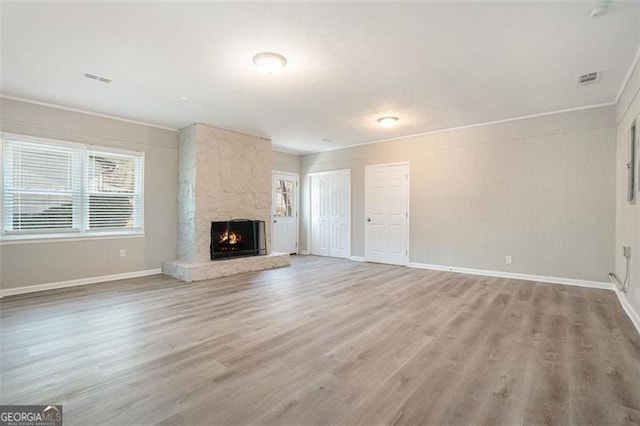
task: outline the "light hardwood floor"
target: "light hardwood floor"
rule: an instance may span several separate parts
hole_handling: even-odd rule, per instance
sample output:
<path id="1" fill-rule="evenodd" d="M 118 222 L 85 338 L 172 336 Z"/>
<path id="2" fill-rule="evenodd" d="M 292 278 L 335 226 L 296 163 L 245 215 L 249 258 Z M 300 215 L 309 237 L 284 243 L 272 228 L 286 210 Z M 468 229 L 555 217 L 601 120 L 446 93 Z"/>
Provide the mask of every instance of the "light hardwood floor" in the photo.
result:
<path id="1" fill-rule="evenodd" d="M 640 337 L 622 310 L 613 292 L 566 286 L 420 270 L 315 257 L 297 257 L 289 268 L 187 284 L 162 275 L 37 294 L 9 297 L 1 300 L 1 403 L 6 404 L 64 404 L 65 425 L 158 423 L 167 425 L 220 424 L 487 424 L 566 424 L 599 425 L 640 424 Z"/>

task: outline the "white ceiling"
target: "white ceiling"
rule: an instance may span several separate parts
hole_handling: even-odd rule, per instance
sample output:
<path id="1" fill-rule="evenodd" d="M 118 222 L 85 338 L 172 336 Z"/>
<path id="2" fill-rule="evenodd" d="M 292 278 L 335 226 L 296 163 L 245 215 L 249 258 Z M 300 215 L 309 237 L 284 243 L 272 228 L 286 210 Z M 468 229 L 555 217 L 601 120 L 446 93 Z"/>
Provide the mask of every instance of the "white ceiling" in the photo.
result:
<path id="1" fill-rule="evenodd" d="M 511 3 L 466 3 L 145 3 L 1 3 L 2 94 L 177 128 L 198 122 L 271 138 L 275 148 L 297 152 L 309 152 L 419 133 L 554 111 L 614 102 L 640 43 L 640 2 L 612 3 L 609 14 L 599 19 L 588 18 L 594 2 Z M 288 57 L 288 66 L 276 76 L 258 73 L 251 58 L 260 51 L 276 51 Z M 601 82 L 583 88 L 576 85 L 577 74 L 602 70 Z M 386 114 L 401 117 L 398 125 L 390 130 L 379 127 L 374 120 Z M 113 79 L 110 85 L 83 78 L 85 71 Z M 180 96 L 190 96 L 191 102 L 179 101 Z"/>

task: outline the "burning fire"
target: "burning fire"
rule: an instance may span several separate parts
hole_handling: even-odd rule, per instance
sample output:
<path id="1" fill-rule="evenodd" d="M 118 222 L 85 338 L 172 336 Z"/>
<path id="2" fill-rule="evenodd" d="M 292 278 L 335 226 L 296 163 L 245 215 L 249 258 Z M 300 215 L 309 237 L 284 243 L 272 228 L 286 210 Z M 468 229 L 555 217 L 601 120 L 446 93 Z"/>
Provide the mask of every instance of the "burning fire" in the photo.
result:
<path id="1" fill-rule="evenodd" d="M 229 245 L 233 245 L 238 244 L 241 240 L 242 238 L 240 234 L 236 234 L 235 232 L 231 232 L 231 233 L 227 230 L 225 230 L 225 232 L 220 234 L 219 243 L 221 244 L 225 243 Z"/>

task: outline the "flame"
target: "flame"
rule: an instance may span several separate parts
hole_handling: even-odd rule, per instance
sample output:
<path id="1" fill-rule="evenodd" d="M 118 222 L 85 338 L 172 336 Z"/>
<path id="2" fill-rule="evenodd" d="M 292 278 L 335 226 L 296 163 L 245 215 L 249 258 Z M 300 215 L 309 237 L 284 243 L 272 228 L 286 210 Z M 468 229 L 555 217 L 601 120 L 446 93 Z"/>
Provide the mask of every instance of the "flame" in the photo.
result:
<path id="1" fill-rule="evenodd" d="M 221 244 L 226 242 L 227 244 L 232 245 L 238 244 L 241 240 L 242 239 L 241 235 L 234 232 L 229 233 L 229 231 L 225 229 L 225 232 L 220 234 L 219 243 Z"/>

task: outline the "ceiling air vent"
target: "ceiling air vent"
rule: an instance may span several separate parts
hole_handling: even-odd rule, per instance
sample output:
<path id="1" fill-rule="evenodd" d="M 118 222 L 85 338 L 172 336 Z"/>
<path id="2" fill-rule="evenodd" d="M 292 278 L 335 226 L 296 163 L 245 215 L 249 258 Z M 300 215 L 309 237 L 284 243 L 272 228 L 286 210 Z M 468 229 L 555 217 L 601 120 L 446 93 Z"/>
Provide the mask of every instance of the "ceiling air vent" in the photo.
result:
<path id="1" fill-rule="evenodd" d="M 578 84 L 581 85 L 585 85 L 595 83 L 599 80 L 599 72 L 590 72 L 578 76 Z"/>
<path id="2" fill-rule="evenodd" d="M 86 77 L 86 78 L 98 81 L 105 83 L 110 83 L 112 80 L 106 77 L 96 75 L 88 73 L 84 73 L 84 77 Z"/>

